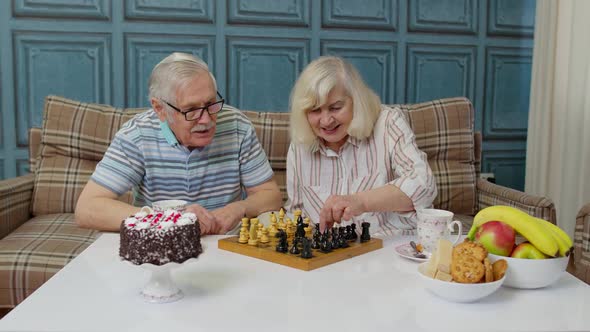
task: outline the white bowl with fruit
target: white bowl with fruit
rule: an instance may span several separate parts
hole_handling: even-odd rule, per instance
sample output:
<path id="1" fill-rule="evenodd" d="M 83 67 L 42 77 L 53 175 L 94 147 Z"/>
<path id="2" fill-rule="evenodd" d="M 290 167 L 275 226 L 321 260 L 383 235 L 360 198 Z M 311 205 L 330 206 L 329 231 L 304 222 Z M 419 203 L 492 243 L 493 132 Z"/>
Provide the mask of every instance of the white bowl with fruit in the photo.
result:
<path id="1" fill-rule="evenodd" d="M 505 259 L 508 263 L 504 285 L 508 287 L 528 289 L 547 287 L 559 280 L 562 275 L 566 270 L 573 244 L 571 238 L 557 226 L 545 220 L 533 217 L 515 208 L 504 206 L 492 206 L 482 210 L 475 216 L 473 225 L 467 237 L 472 240 L 483 245 L 489 251 L 489 259 L 493 262 L 499 259 Z M 524 238 L 523 242 L 517 244 L 517 234 Z"/>

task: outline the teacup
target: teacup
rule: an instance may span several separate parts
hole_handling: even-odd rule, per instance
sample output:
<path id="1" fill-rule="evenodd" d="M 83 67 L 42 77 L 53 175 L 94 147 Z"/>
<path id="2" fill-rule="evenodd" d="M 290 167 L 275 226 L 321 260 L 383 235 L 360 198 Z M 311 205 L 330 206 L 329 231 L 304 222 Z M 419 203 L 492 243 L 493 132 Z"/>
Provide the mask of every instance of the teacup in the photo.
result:
<path id="1" fill-rule="evenodd" d="M 437 209 L 422 209 L 417 211 L 417 218 L 418 216 L 417 227 L 418 240 L 426 252 L 432 253 L 435 248 L 436 250 L 437 243 L 440 238 L 445 238 L 449 236 L 451 231 L 454 229 L 454 225 L 458 225 L 458 233 L 452 244 L 456 244 L 460 239 L 462 232 L 462 223 L 459 221 L 453 221 L 454 214 L 449 211 Z"/>
<path id="2" fill-rule="evenodd" d="M 186 201 L 182 200 L 163 200 L 155 202 L 152 205 L 153 210 L 162 212 L 171 209 L 180 212 L 184 211 L 187 205 L 188 205 Z"/>

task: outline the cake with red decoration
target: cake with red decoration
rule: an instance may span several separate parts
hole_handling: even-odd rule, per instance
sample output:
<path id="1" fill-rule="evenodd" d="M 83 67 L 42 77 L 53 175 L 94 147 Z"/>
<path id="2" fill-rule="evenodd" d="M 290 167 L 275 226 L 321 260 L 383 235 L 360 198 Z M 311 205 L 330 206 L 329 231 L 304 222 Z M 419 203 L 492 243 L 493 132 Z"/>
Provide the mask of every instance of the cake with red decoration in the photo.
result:
<path id="1" fill-rule="evenodd" d="M 143 210 L 122 221 L 120 228 L 120 247 L 119 254 L 121 258 L 137 265 L 148 263 L 156 265 L 161 265 L 172 262 L 181 263 L 189 259 L 198 257 L 202 252 L 200 237 L 200 228 L 195 213 L 183 213 L 173 210 L 168 210 L 160 212 L 147 211 Z"/>

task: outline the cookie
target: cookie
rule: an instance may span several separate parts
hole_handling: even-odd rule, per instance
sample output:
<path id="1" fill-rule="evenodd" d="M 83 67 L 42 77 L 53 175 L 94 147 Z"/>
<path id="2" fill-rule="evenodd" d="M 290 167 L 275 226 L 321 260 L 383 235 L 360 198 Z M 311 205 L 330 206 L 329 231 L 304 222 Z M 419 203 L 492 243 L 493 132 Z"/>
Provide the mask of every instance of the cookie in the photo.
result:
<path id="1" fill-rule="evenodd" d="M 493 268 L 491 263 L 487 257 L 484 259 L 485 277 L 485 282 L 492 282 L 495 280 L 494 277 Z"/>
<path id="2" fill-rule="evenodd" d="M 457 258 L 453 258 L 451 265 L 451 274 L 454 280 L 460 283 L 477 283 L 484 277 L 485 271 L 484 264 L 476 258 L 467 254 L 462 256 L 457 256 Z"/>
<path id="3" fill-rule="evenodd" d="M 502 259 L 500 259 L 493 263 L 492 266 L 493 270 L 494 280 L 498 280 L 504 277 L 506 270 L 508 265 L 506 260 Z"/>
<path id="4" fill-rule="evenodd" d="M 472 256 L 481 262 L 487 257 L 488 252 L 481 244 L 470 241 L 465 241 L 455 246 L 453 250 L 453 261 L 458 257 L 467 255 Z"/>

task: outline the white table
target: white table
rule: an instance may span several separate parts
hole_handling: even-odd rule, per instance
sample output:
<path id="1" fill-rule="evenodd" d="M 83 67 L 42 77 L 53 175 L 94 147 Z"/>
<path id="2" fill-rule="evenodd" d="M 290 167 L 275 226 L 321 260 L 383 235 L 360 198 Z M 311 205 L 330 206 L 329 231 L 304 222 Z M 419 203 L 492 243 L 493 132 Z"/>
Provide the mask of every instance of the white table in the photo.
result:
<path id="1" fill-rule="evenodd" d="M 186 295 L 181 301 L 165 304 L 148 304 L 137 294 L 150 275 L 143 269 L 118 260 L 118 234 L 103 234 L 98 240 L 0 321 L 0 331 L 236 331 L 271 331 L 275 332 L 296 331 L 479 331 L 487 330 L 502 331 L 590 331 L 590 287 L 567 273 L 552 287 L 536 290 L 518 290 L 503 287 L 492 295 L 476 303 L 460 304 L 447 302 L 421 288 L 416 273 L 417 264 L 396 255 L 393 245 L 409 239 L 385 239 L 384 248 L 341 262 L 307 272 L 217 249 L 217 236 L 203 238 L 205 253 L 197 260 L 174 271 L 172 276 Z"/>

